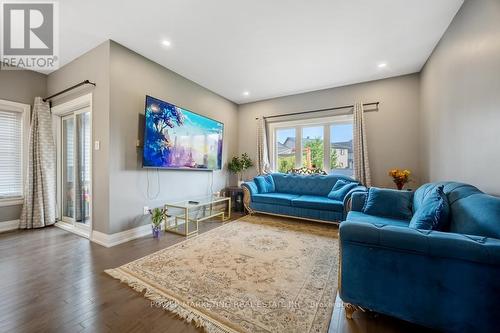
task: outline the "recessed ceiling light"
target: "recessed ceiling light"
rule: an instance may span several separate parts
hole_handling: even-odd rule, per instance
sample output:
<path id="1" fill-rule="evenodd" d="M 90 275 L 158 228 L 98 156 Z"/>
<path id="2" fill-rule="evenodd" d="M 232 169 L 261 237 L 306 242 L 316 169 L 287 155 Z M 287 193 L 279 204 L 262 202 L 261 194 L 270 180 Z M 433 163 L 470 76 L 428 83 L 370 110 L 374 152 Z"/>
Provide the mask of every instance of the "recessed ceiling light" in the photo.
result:
<path id="1" fill-rule="evenodd" d="M 171 46 L 171 42 L 167 40 L 163 40 L 162 42 L 162 46 L 163 45 L 168 47 Z"/>
<path id="2" fill-rule="evenodd" d="M 249 96 L 250 93 L 248 91 L 244 91 L 243 94 L 245 96 Z"/>
<path id="3" fill-rule="evenodd" d="M 387 64 L 385 63 L 379 63 L 378 66 L 379 68 L 383 68 L 387 66 Z"/>

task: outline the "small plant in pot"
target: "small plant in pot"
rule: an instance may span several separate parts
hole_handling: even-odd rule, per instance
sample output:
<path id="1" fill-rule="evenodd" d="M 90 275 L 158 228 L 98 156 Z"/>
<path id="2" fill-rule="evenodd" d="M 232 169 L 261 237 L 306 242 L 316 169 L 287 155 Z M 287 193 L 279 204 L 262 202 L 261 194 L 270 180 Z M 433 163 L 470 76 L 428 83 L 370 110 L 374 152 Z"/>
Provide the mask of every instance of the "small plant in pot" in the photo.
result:
<path id="1" fill-rule="evenodd" d="M 234 156 L 228 164 L 228 170 L 238 176 L 238 187 L 239 185 L 240 187 L 243 182 L 243 175 L 246 170 L 253 166 L 253 162 L 249 157 L 247 153 L 242 153 L 241 157 L 237 156 Z"/>
<path id="2" fill-rule="evenodd" d="M 152 224 L 152 229 L 153 237 L 158 239 L 160 235 L 161 223 L 168 217 L 166 208 L 155 208 L 149 211 L 151 216 Z"/>

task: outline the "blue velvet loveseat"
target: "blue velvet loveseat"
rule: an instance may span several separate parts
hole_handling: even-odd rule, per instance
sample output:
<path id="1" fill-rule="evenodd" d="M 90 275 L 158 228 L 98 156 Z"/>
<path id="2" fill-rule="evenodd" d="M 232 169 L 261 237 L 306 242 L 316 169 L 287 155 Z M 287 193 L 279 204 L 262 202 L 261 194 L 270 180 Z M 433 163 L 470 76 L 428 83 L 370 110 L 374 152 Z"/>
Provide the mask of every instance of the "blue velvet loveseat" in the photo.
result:
<path id="1" fill-rule="evenodd" d="M 359 186 L 357 182 L 352 178 L 341 175 L 303 175 L 291 174 L 273 173 L 268 175 L 256 177 L 253 181 L 243 183 L 244 199 L 245 208 L 251 213 L 264 213 L 276 215 L 282 215 L 309 220 L 329 222 L 340 222 L 345 218 L 346 206 L 351 196 L 354 192 L 367 190 L 364 186 Z M 330 199 L 328 196 L 339 180 L 351 185 L 342 197 L 338 198 L 339 200 Z M 273 184 L 268 190 L 262 190 L 259 186 L 259 181 L 265 181 L 265 178 Z"/>
<path id="2" fill-rule="evenodd" d="M 340 297 L 346 303 L 346 311 L 361 307 L 442 331 L 451 332 L 500 332 L 500 198 L 485 194 L 473 186 L 454 182 L 424 184 L 412 196 L 411 201 L 413 214 L 419 210 L 433 189 L 439 188 L 449 207 L 448 223 L 446 230 L 436 231 L 409 228 L 409 220 L 393 218 L 398 214 L 387 214 L 380 216 L 365 213 L 368 193 L 354 193 L 352 197 L 352 210 L 340 225 L 341 265 Z M 381 211 L 392 213 L 396 205 L 391 202 L 381 203 Z M 407 196 L 408 192 L 401 191 L 401 195 Z"/>

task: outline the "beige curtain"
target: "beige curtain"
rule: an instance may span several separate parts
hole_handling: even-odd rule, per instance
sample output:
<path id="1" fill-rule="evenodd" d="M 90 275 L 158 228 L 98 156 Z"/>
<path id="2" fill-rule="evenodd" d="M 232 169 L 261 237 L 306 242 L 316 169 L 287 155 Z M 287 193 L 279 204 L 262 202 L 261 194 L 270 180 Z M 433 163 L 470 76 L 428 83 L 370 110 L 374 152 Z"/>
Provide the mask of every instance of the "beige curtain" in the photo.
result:
<path id="1" fill-rule="evenodd" d="M 358 102 L 354 104 L 353 117 L 353 142 L 354 164 L 354 178 L 367 187 L 371 186 L 371 178 L 368 155 L 368 148 L 366 138 L 366 129 L 364 117 L 363 102 Z"/>
<path id="2" fill-rule="evenodd" d="M 24 229 L 39 228 L 54 224 L 56 217 L 56 150 L 52 130 L 52 124 L 49 104 L 44 102 L 41 97 L 36 97 L 32 114 L 28 151 L 29 155 L 28 162 L 28 169 L 24 197 L 24 203 L 20 220 L 20 228 Z"/>
<path id="3" fill-rule="evenodd" d="M 267 137 L 267 125 L 265 119 L 262 117 L 257 120 L 258 124 L 257 125 L 257 162 L 256 166 L 258 174 L 265 174 L 271 172 L 270 167 L 268 146 Z"/>

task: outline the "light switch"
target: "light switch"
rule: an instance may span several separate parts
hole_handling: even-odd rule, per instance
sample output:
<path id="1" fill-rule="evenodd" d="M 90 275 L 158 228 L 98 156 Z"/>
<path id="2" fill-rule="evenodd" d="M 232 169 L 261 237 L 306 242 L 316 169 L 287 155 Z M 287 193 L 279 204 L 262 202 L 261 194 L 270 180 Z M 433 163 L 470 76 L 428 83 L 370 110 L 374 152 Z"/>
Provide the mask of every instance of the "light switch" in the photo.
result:
<path id="1" fill-rule="evenodd" d="M 94 150 L 100 150 L 100 141 L 95 141 L 94 144 Z"/>

